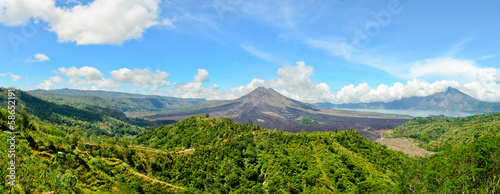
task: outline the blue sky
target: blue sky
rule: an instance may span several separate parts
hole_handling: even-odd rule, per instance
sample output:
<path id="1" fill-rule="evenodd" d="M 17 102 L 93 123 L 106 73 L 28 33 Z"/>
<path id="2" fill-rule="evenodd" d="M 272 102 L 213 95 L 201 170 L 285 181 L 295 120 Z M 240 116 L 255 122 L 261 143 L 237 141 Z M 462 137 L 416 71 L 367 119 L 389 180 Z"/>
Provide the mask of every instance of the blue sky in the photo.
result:
<path id="1" fill-rule="evenodd" d="M 346 0 L 322 1 L 261 1 L 249 2 L 241 0 L 189 1 L 129 0 L 104 1 L 47 0 L 5 0 L 0 3 L 0 82 L 3 87 L 13 86 L 24 90 L 68 88 L 108 90 L 181 97 L 196 97 L 217 100 L 238 98 L 259 86 L 271 87 L 289 97 L 306 102 L 332 102 L 336 103 L 382 101 L 389 101 L 411 96 L 423 96 L 442 91 L 451 86 L 481 100 L 500 101 L 500 30 L 500 14 L 497 10 L 500 5 L 499 1 L 427 1 L 405 0 L 362 1 Z"/>

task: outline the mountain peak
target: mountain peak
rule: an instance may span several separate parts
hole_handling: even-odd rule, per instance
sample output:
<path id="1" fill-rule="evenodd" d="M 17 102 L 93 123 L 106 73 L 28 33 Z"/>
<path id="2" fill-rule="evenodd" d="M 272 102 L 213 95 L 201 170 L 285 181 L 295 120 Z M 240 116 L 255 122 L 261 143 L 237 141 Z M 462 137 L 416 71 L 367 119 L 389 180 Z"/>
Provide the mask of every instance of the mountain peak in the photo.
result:
<path id="1" fill-rule="evenodd" d="M 450 86 L 445 90 L 445 93 L 449 93 L 453 92 L 458 93 L 463 93 L 461 91 L 457 89 Z"/>
<path id="2" fill-rule="evenodd" d="M 275 90 L 271 88 L 266 89 L 265 87 L 258 87 L 251 92 L 239 98 L 242 99 L 249 98 L 254 99 L 269 100 L 272 98 L 275 100 L 276 100 L 276 98 L 282 99 L 286 99 L 286 97 L 282 95 L 278 92 Z"/>
<path id="3" fill-rule="evenodd" d="M 272 88 L 268 88 L 266 89 L 265 87 L 259 86 L 261 87 L 258 87 L 251 92 L 246 95 L 253 94 L 260 94 L 258 95 L 265 94 L 270 94 L 272 93 L 281 95 L 281 94 L 277 92 L 277 91 Z"/>
<path id="4" fill-rule="evenodd" d="M 233 101 L 236 101 L 244 104 L 246 103 L 250 103 L 254 104 L 254 106 L 264 105 L 268 105 L 280 107 L 299 107 L 304 106 L 301 103 L 294 100 L 286 97 L 281 94 L 272 88 L 259 87 L 257 88 L 251 92 Z"/>

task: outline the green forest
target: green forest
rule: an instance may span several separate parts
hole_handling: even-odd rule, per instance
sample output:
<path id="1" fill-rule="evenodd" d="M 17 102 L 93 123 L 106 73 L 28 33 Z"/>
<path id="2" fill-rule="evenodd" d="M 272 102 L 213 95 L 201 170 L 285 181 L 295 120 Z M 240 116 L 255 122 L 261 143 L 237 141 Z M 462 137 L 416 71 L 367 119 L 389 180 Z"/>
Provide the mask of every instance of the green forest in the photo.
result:
<path id="1" fill-rule="evenodd" d="M 10 134 L 1 133 L 0 156 L 0 176 L 5 179 L 0 186 L 0 193 L 40 193 L 54 191 L 58 193 L 496 193 L 500 192 L 500 137 L 498 133 L 499 113 L 459 118 L 438 117 L 414 118 L 398 128 L 388 131 L 384 137 L 405 138 L 417 143 L 423 148 L 437 153 L 429 157 L 410 157 L 404 153 L 391 150 L 383 145 L 371 142 L 352 130 L 333 132 L 308 132 L 294 133 L 265 129 L 250 122 L 246 124 L 235 123 L 231 119 L 193 116 L 176 123 L 158 127 L 145 121 L 136 121 L 118 116 L 120 112 L 89 110 L 45 101 L 17 90 L 16 134 L 16 175 L 18 179 L 15 187 L 9 187 L 7 175 L 9 163 L 4 159 L 8 155 Z M 9 113 L 6 109 L 6 89 L 1 89 L 0 94 L 0 128 L 4 131 L 10 131 L 7 124 Z"/>
<path id="2" fill-rule="evenodd" d="M 297 122 L 307 124 L 325 124 L 322 122 L 320 122 L 312 119 L 306 116 L 301 116 L 296 119 L 294 120 Z"/>

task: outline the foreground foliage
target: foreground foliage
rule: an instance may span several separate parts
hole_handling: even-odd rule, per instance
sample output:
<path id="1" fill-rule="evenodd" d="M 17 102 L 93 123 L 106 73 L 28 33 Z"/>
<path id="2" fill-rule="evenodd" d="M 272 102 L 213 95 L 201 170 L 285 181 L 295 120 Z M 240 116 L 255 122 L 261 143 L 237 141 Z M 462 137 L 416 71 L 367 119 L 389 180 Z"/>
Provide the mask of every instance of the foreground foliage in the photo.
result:
<path id="1" fill-rule="evenodd" d="M 51 191 L 58 193 L 291 193 L 489 193 L 499 193 L 500 183 L 499 136 L 497 132 L 498 114 L 482 115 L 463 118 L 448 118 L 442 117 L 416 118 L 392 132 L 388 135 L 412 138 L 423 146 L 441 145 L 427 148 L 443 150 L 427 158 L 410 157 L 400 152 L 393 151 L 380 144 L 370 142 L 355 131 L 290 133 L 265 129 L 251 123 L 245 125 L 236 123 L 227 118 L 190 117 L 177 123 L 150 130 L 137 130 L 137 135 L 121 135 L 111 128 L 121 124 L 105 125 L 114 118 L 101 114 L 102 120 L 88 121 L 92 116 L 78 116 L 87 112 L 75 113 L 75 116 L 62 115 L 74 113 L 54 113 L 63 120 L 56 121 L 40 118 L 36 112 L 29 108 L 22 108 L 26 104 L 20 104 L 22 112 L 16 115 L 16 123 L 19 133 L 16 137 L 16 174 L 18 178 L 17 187 L 7 187 L 8 163 L 6 157 L 9 150 L 6 140 L 11 136 L 2 132 L 0 175 L 4 179 L 0 186 L 0 193 L 39 193 Z M 428 142 L 419 138 L 429 134 L 437 126 L 449 126 Z M 7 131 L 7 110 L 0 110 L 0 130 Z M 142 128 L 130 123 L 121 123 L 122 126 Z M 96 134 L 100 129 L 108 132 L 104 135 Z M 456 136 L 448 135 L 451 131 L 459 131 Z"/>

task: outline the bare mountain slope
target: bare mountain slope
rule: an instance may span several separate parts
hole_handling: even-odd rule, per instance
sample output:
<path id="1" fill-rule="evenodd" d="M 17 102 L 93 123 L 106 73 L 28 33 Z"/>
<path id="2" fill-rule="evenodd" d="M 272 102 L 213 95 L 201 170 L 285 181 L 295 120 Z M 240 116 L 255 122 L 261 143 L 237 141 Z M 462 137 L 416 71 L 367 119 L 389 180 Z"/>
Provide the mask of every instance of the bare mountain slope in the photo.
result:
<path id="1" fill-rule="evenodd" d="M 252 122 L 266 128 L 282 130 L 291 132 L 310 131 L 329 131 L 353 129 L 357 130 L 361 135 L 372 140 L 380 135 L 373 130 L 384 129 L 391 129 L 407 121 L 407 119 L 395 119 L 398 117 L 392 116 L 375 114 L 370 117 L 361 117 L 353 114 L 349 115 L 344 112 L 320 108 L 288 98 L 275 91 L 274 89 L 260 87 L 246 95 L 234 100 L 222 101 L 217 102 L 213 101 L 204 102 L 200 104 L 194 109 L 192 108 L 186 111 L 175 113 L 163 113 L 145 117 L 146 119 L 155 120 L 171 120 L 178 121 L 193 115 L 203 115 L 208 112 L 211 117 L 230 117 L 234 122 L 245 123 Z M 317 121 L 324 123 L 322 124 L 309 124 L 299 123 L 294 120 L 301 116 L 305 116 Z"/>

